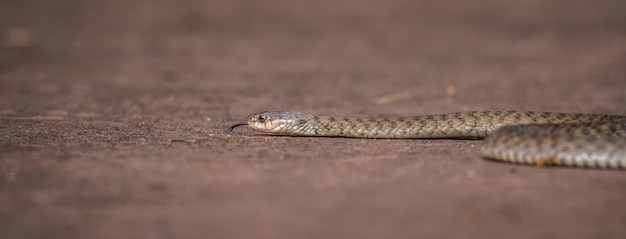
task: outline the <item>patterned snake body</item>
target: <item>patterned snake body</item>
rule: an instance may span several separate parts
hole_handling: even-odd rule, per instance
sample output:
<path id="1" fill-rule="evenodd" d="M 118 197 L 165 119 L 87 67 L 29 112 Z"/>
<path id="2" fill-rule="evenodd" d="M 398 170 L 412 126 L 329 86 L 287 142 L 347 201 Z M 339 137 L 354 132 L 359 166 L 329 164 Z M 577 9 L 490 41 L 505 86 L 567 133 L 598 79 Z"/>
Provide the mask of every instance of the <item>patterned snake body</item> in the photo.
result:
<path id="1" fill-rule="evenodd" d="M 260 131 L 281 135 L 368 138 L 393 138 L 416 139 L 437 138 L 460 139 L 484 139 L 481 148 L 482 156 L 486 158 L 517 163 L 544 165 L 554 165 L 578 167 L 599 168 L 626 169 L 626 116 L 597 114 L 506 111 L 478 111 L 457 113 L 395 118 L 346 118 L 319 116 L 295 112 L 262 112 L 249 116 L 246 123 L 236 124 L 228 129 L 229 132 L 238 126 L 245 125 Z"/>

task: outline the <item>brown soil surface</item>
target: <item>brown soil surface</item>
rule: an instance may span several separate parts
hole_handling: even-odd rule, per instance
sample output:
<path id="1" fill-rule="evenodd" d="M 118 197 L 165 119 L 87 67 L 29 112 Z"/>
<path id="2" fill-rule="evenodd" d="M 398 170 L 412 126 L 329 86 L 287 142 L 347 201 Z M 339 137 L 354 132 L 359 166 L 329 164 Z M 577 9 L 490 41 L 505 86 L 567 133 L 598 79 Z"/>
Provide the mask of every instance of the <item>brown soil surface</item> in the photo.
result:
<path id="1" fill-rule="evenodd" d="M 521 166 L 483 160 L 478 156 L 479 140 L 369 140 L 363 139 L 272 137 L 242 127 L 227 135 L 223 130 L 254 112 L 266 110 L 293 110 L 335 116 L 405 116 L 473 110 L 505 109 L 626 114 L 626 1 L 441 1 L 375 1 L 371 0 L 321 1 L 266 0 L 182 1 L 2 0 L 0 10 L 0 229 L 3 238 L 626 238 L 626 172 Z"/>

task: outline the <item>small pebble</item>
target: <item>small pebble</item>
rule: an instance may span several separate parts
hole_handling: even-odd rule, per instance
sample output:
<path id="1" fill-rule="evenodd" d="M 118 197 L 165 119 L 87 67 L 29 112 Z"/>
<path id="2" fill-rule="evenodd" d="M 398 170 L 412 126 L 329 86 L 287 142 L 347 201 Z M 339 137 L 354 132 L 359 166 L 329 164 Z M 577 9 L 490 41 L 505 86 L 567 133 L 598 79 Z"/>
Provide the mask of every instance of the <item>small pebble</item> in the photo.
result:
<path id="1" fill-rule="evenodd" d="M 468 170 L 467 173 L 468 178 L 474 178 L 476 176 L 476 172 L 473 170 Z"/>
<path id="2" fill-rule="evenodd" d="M 446 96 L 455 96 L 457 93 L 457 88 L 455 86 L 449 85 L 447 87 L 446 85 L 445 92 Z"/>
<path id="3" fill-rule="evenodd" d="M 6 180 L 10 182 L 11 182 L 15 181 L 16 177 L 16 173 L 11 171 L 12 172 L 8 172 L 6 175 Z"/>

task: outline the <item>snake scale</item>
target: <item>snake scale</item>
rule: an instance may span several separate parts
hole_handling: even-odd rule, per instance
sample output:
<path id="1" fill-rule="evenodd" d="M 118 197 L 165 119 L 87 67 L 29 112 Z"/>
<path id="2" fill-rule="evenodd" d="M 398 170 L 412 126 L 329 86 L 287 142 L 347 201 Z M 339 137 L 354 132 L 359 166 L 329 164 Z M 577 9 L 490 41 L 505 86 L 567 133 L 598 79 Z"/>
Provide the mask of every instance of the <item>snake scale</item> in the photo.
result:
<path id="1" fill-rule="evenodd" d="M 246 123 L 235 124 L 226 130 L 230 132 L 236 127 L 246 125 L 256 130 L 274 134 L 296 136 L 315 136 L 360 138 L 449 139 L 483 139 L 481 153 L 484 158 L 522 164 L 532 164 L 544 167 L 548 165 L 591 168 L 626 169 L 626 116 L 598 114 L 515 111 L 481 111 L 393 118 L 352 118 L 320 116 L 295 112 L 276 111 L 272 112 L 266 111 L 249 116 Z"/>

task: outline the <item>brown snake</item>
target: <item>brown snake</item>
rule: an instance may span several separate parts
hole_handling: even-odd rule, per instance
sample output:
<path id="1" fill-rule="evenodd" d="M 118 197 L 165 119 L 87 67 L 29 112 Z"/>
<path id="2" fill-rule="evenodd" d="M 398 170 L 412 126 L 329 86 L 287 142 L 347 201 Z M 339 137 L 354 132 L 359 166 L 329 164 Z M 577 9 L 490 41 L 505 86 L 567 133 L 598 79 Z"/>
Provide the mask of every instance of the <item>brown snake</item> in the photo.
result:
<path id="1" fill-rule="evenodd" d="M 239 123 L 228 128 L 226 132 L 231 132 L 235 127 L 246 125 L 256 130 L 275 134 L 297 136 L 313 136 L 367 138 L 393 138 L 416 139 L 436 138 L 459 139 L 482 139 L 481 154 L 485 158 L 509 162 L 542 166 L 548 165 L 593 168 L 626 169 L 626 116 L 597 114 L 508 111 L 478 111 L 410 117 L 368 119 L 370 118 L 348 118 L 319 116 L 295 112 L 261 112 L 249 116 L 246 123 Z"/>

